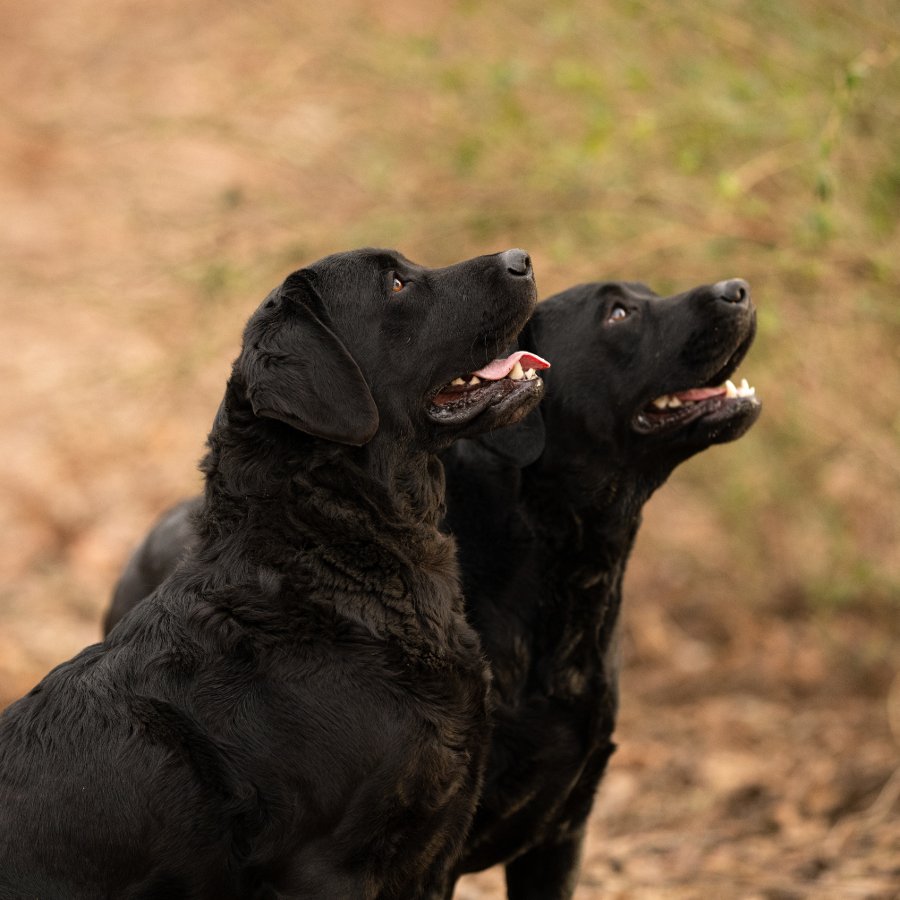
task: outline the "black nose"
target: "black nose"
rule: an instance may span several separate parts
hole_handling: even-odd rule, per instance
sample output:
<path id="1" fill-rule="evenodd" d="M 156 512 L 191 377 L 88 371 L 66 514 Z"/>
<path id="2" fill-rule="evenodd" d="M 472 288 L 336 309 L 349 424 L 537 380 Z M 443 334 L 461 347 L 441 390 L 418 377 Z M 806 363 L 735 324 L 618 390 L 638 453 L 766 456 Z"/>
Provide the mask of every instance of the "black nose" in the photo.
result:
<path id="1" fill-rule="evenodd" d="M 730 303 L 748 303 L 750 296 L 750 286 L 744 279 L 731 279 L 729 280 L 721 281 L 713 285 L 712 290 L 717 299 L 720 299 Z"/>
<path id="2" fill-rule="evenodd" d="M 518 249 L 510 249 L 500 254 L 501 260 L 510 274 L 519 277 L 527 277 L 532 275 L 532 268 L 530 256 L 524 250 Z"/>

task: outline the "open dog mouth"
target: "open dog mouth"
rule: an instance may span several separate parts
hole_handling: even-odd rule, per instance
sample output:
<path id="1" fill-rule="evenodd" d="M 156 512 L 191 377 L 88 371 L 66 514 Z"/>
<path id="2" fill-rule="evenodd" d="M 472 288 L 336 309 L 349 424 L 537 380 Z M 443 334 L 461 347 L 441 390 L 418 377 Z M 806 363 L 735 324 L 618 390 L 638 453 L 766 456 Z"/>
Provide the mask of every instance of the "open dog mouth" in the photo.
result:
<path id="1" fill-rule="evenodd" d="M 714 431 L 720 431 L 727 422 L 740 429 L 742 421 L 746 428 L 754 421 L 761 408 L 754 389 L 744 377 L 736 384 L 735 372 L 746 356 L 755 338 L 755 323 L 751 320 L 749 330 L 724 363 L 715 371 L 699 377 L 697 386 L 681 388 L 657 395 L 638 410 L 632 419 L 632 428 L 641 435 L 668 434 L 682 429 L 689 424 L 701 420 Z"/>
<path id="2" fill-rule="evenodd" d="M 549 368 L 551 364 L 535 354 L 525 351 L 518 351 L 505 358 L 496 359 L 478 370 L 458 376 L 440 388 L 431 399 L 429 410 L 431 417 L 439 421 L 453 421 L 472 418 L 484 410 L 518 394 L 527 395 L 540 388 L 537 371 Z"/>
<path id="3" fill-rule="evenodd" d="M 717 386 L 697 387 L 658 396 L 639 411 L 633 419 L 634 430 L 647 434 L 679 427 L 703 417 L 713 416 L 717 419 L 724 419 L 759 405 L 755 390 L 744 377 L 738 386 L 728 377 L 723 383 Z"/>

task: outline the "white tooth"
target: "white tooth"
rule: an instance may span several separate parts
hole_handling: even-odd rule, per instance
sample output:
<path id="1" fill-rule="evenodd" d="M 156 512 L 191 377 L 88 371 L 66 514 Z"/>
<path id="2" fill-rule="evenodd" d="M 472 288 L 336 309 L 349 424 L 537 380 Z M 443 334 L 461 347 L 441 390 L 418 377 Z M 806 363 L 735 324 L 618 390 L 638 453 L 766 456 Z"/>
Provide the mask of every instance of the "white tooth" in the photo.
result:
<path id="1" fill-rule="evenodd" d="M 525 374 L 521 363 L 517 361 L 510 372 L 509 377 L 513 380 L 520 380 L 524 378 Z"/>
<path id="2" fill-rule="evenodd" d="M 738 396 L 737 390 L 734 384 L 730 380 L 726 380 L 725 384 L 726 390 L 726 397 L 730 398 L 734 398 Z"/>
<path id="3" fill-rule="evenodd" d="M 451 385 L 456 386 L 465 386 L 466 383 L 463 378 L 457 376 L 451 383 Z"/>
<path id="4" fill-rule="evenodd" d="M 683 405 L 682 401 L 676 396 L 671 396 L 668 403 L 669 408 L 678 408 Z"/>
<path id="5" fill-rule="evenodd" d="M 662 409 L 666 408 L 669 404 L 670 399 L 669 395 L 664 395 L 652 401 L 652 405 L 653 405 L 658 409 Z"/>
<path id="6" fill-rule="evenodd" d="M 477 376 L 473 375 L 470 381 L 468 382 L 469 386 L 473 386 L 481 383 L 481 379 Z"/>
<path id="7" fill-rule="evenodd" d="M 524 374 L 526 380 L 533 380 L 537 377 L 534 369 L 529 368 L 525 370 Z"/>
<path id="8" fill-rule="evenodd" d="M 748 382 L 746 378 L 741 379 L 741 384 L 740 386 L 742 390 L 746 392 L 746 391 L 750 390 L 750 387 Z"/>

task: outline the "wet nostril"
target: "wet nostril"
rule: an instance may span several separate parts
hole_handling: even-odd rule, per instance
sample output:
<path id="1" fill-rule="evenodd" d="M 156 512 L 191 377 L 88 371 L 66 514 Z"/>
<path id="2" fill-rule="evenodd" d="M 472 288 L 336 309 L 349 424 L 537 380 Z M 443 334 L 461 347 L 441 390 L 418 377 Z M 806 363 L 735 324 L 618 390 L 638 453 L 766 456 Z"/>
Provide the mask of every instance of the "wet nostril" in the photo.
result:
<path id="1" fill-rule="evenodd" d="M 508 271 L 511 275 L 522 277 L 526 277 L 532 275 L 532 269 L 531 260 L 529 254 L 523 250 L 519 249 L 511 249 L 501 254 L 501 258 Z"/>
<path id="2" fill-rule="evenodd" d="M 742 279 L 732 279 L 719 282 L 713 286 L 713 291 L 717 299 L 721 299 L 730 303 L 744 303 L 748 301 L 750 296 L 750 288 L 748 283 Z"/>

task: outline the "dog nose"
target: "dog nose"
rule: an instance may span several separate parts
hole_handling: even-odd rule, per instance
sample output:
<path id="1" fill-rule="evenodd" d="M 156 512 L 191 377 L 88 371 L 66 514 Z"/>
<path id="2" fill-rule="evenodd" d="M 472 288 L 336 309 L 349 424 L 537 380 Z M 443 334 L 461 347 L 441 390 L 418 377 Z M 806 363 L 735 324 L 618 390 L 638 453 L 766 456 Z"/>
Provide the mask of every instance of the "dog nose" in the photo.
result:
<path id="1" fill-rule="evenodd" d="M 716 298 L 731 303 L 748 303 L 750 296 L 750 286 L 744 279 L 731 279 L 729 280 L 721 281 L 713 285 L 712 291 Z"/>
<path id="2" fill-rule="evenodd" d="M 519 277 L 527 277 L 532 275 L 532 269 L 531 260 L 529 254 L 523 250 L 519 249 L 511 249 L 500 254 L 502 262 L 510 274 Z"/>

